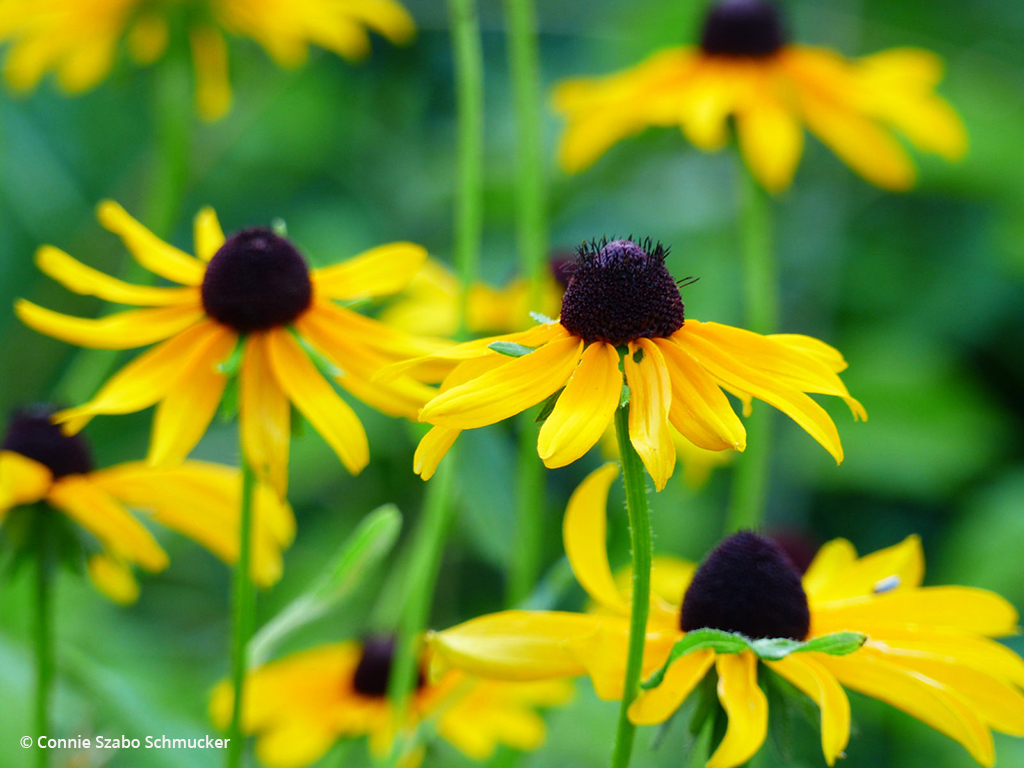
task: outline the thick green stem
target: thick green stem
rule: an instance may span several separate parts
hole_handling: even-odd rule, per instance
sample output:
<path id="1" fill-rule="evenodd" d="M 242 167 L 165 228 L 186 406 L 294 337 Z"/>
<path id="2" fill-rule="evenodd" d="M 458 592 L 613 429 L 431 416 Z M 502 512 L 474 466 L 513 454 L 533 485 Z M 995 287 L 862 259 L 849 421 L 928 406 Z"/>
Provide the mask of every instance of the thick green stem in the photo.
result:
<path id="1" fill-rule="evenodd" d="M 53 577 L 55 570 L 52 560 L 52 533 L 50 529 L 50 510 L 38 507 L 34 511 L 35 517 L 34 521 L 36 544 L 35 614 L 33 626 L 33 638 L 36 666 L 36 693 L 34 713 L 34 738 L 50 735 L 50 707 L 54 677 L 55 655 L 53 628 Z M 48 768 L 49 750 L 35 747 L 37 768 Z"/>
<path id="2" fill-rule="evenodd" d="M 242 727 L 248 658 L 248 645 L 253 633 L 255 606 L 255 597 L 251 575 L 253 520 L 253 496 L 257 478 L 243 455 L 241 462 L 242 482 L 239 527 L 239 555 L 234 574 L 232 603 L 233 625 L 231 648 L 231 677 L 233 688 L 233 702 L 232 715 L 228 731 L 229 742 L 226 754 L 226 767 L 237 768 L 243 764 L 245 738 Z"/>
<path id="3" fill-rule="evenodd" d="M 615 419 L 616 433 L 623 473 L 631 540 L 632 562 L 632 600 L 627 665 L 611 768 L 625 768 L 629 765 L 635 734 L 635 727 L 628 718 L 628 710 L 639 691 L 650 599 L 650 581 L 652 558 L 652 540 L 647 499 L 647 491 L 644 467 L 629 438 L 628 425 L 629 407 L 618 408 Z"/>
<path id="4" fill-rule="evenodd" d="M 742 223 L 742 254 L 747 324 L 749 329 L 762 334 L 774 333 L 777 325 L 778 306 L 776 266 L 774 256 L 771 200 L 744 166 L 742 173 L 741 215 Z M 727 534 L 742 529 L 755 529 L 760 526 L 767 497 L 773 412 L 765 405 L 759 403 L 747 420 L 747 448 L 737 462 L 733 477 L 733 485 L 726 525 Z"/>

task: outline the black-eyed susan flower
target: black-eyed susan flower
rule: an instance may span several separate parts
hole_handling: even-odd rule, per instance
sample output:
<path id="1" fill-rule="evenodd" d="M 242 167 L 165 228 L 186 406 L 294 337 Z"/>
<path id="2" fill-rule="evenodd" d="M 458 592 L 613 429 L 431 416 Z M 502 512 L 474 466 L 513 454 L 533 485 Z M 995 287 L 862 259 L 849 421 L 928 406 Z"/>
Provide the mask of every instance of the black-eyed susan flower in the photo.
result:
<path id="1" fill-rule="evenodd" d="M 170 468 L 156 468 L 134 461 L 102 469 L 94 468 L 90 450 L 81 435 L 67 436 L 50 420 L 50 409 L 34 408 L 15 413 L 0 446 L 0 526 L 10 520 L 22 506 L 26 515 L 50 514 L 55 509 L 88 534 L 82 538 L 90 579 L 110 598 L 123 604 L 135 601 L 139 591 L 132 570 L 135 566 L 154 573 L 168 566 L 168 557 L 147 527 L 128 510 L 138 510 L 145 518 L 189 537 L 230 564 L 238 560 L 238 510 L 242 484 L 239 470 L 207 462 L 187 461 Z M 290 509 L 270 488 L 260 486 L 255 497 L 255 528 L 252 578 L 265 587 L 279 580 L 282 571 L 281 550 L 292 542 L 295 522 Z"/>
<path id="2" fill-rule="evenodd" d="M 350 60 L 363 59 L 370 51 L 369 31 L 377 32 L 398 45 L 412 39 L 415 29 L 411 17 L 397 0 L 202 0 L 190 4 L 161 0 L 0 0 L 0 41 L 11 44 L 4 62 L 4 76 L 12 88 L 21 92 L 34 88 L 45 74 L 53 71 L 62 90 L 73 95 L 92 89 L 110 73 L 124 41 L 132 58 L 141 65 L 151 64 L 166 54 L 173 27 L 187 28 L 195 76 L 197 109 L 203 118 L 213 120 L 222 117 L 232 104 L 226 36 L 242 36 L 256 41 L 282 67 L 296 67 L 307 59 L 310 46 L 322 47 Z"/>
<path id="3" fill-rule="evenodd" d="M 776 191 L 788 187 L 802 153 L 804 126 L 853 169 L 875 185 L 901 191 L 913 185 L 916 171 L 896 132 L 919 149 L 955 161 L 967 151 L 966 131 L 954 109 L 934 91 L 943 74 L 943 63 L 935 53 L 913 48 L 896 48 L 851 61 L 829 49 L 791 43 L 778 6 L 766 0 L 719 0 L 707 12 L 699 45 L 662 50 L 631 69 L 605 77 L 567 81 L 557 87 L 553 104 L 568 122 L 560 147 L 560 165 L 572 174 L 588 167 L 620 140 L 651 127 L 679 126 L 689 141 L 705 151 L 717 151 L 728 142 L 730 119 L 734 119 L 738 145 L 751 171 L 766 189 Z"/>
<path id="4" fill-rule="evenodd" d="M 1007 601 L 989 591 L 959 586 L 923 587 L 924 562 L 918 537 L 912 536 L 897 545 L 860 558 L 851 543 L 839 538 L 822 547 L 802 578 L 776 544 L 752 532 L 740 532 L 723 541 L 699 566 L 678 562 L 655 572 L 656 588 L 647 629 L 644 669 L 649 679 L 628 712 L 634 724 L 658 724 L 668 719 L 712 670 L 717 674 L 717 696 L 728 718 L 728 729 L 707 764 L 711 768 L 733 768 L 746 762 L 764 743 L 768 719 L 768 701 L 758 682 L 759 667 L 781 676 L 820 707 L 822 748 L 829 766 L 844 753 L 850 734 L 850 708 L 844 687 L 884 701 L 958 741 L 980 765 L 991 766 L 995 761 L 992 730 L 1024 737 L 1024 660 L 992 638 L 1017 632 L 1018 613 Z M 623 687 L 630 596 L 614 580 L 605 552 L 606 496 L 618 468 L 609 464 L 590 475 L 572 497 L 564 522 L 565 548 L 576 577 L 599 608 L 590 614 L 512 611 L 481 617 L 431 636 L 440 663 L 498 679 L 543 680 L 588 674 L 601 698 L 618 699 Z"/>
<path id="5" fill-rule="evenodd" d="M 362 642 L 342 642 L 296 653 L 250 672 L 243 721 L 245 732 L 257 735 L 256 751 L 261 763 L 270 768 L 301 768 L 316 761 L 340 739 L 368 735 L 371 752 L 381 758 L 389 753 L 397 730 L 431 719 L 440 736 L 472 759 L 487 760 L 500 744 L 527 751 L 538 748 L 545 738 L 545 725 L 537 709 L 565 704 L 572 695 L 572 688 L 564 681 L 544 681 L 537 683 L 513 683 L 478 679 L 453 670 L 430 683 L 422 669 L 405 724 L 396 723 L 394 709 L 386 695 L 395 647 L 391 636 L 373 636 Z M 214 723 L 225 724 L 231 714 L 231 685 L 223 681 L 212 693 L 211 712 Z M 417 762 L 415 753 L 403 765 Z"/>
<path id="6" fill-rule="evenodd" d="M 180 462 L 199 441 L 216 412 L 232 376 L 236 374 L 242 446 L 249 464 L 283 495 L 286 486 L 292 404 L 326 440 L 349 471 L 358 474 L 370 460 L 366 434 L 356 414 L 338 394 L 326 376 L 356 397 L 390 415 L 413 415 L 434 390 L 410 381 L 371 385 L 370 378 L 380 367 L 437 345 L 416 340 L 337 303 L 387 295 L 401 289 L 427 257 L 423 247 L 402 242 L 381 246 L 340 264 L 312 271 L 293 243 L 265 228 L 243 230 L 226 239 L 212 209 L 203 209 L 195 219 L 195 257 L 159 240 L 114 202 L 99 205 L 100 223 L 119 236 L 138 263 L 178 287 L 133 286 L 98 272 L 51 246 L 42 247 L 35 258 L 40 269 L 73 291 L 143 308 L 91 319 L 67 316 L 19 299 L 16 314 L 31 328 L 71 343 L 95 348 L 124 349 L 158 343 L 114 374 L 89 402 L 54 415 L 72 434 L 96 415 L 129 413 L 157 405 L 148 460 L 153 466 Z"/>
<path id="7" fill-rule="evenodd" d="M 618 240 L 581 246 L 563 299 L 560 318 L 520 333 L 472 341 L 391 367 L 382 378 L 395 382 L 414 378 L 441 382 L 440 392 L 419 413 L 420 420 L 436 425 L 421 441 L 415 460 L 416 473 L 428 478 L 461 431 L 498 422 L 550 398 L 538 441 L 539 455 L 548 467 L 563 467 L 584 455 L 608 428 L 628 386 L 630 440 L 660 490 L 677 464 L 669 423 L 691 443 L 709 450 L 745 450 L 745 429 L 724 392 L 731 392 L 748 406 L 755 397 L 788 414 L 841 462 L 843 453 L 836 427 L 826 412 L 805 393 L 827 394 L 844 398 L 856 417 L 867 418 L 864 409 L 848 392 L 837 374 L 847 366 L 838 351 L 814 338 L 796 335 L 764 336 L 722 324 L 686 319 L 678 285 L 664 264 L 666 250 L 659 244 Z"/>

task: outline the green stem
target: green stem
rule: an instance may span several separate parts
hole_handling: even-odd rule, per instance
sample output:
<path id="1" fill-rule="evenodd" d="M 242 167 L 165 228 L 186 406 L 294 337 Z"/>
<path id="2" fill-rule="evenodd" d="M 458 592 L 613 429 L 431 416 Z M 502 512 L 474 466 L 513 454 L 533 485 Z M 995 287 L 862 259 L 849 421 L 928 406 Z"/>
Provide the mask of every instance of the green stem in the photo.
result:
<path id="1" fill-rule="evenodd" d="M 51 552 L 51 538 L 49 510 L 39 507 L 34 510 L 35 517 L 36 545 L 35 616 L 33 627 L 33 636 L 36 661 L 36 693 L 34 717 L 35 737 L 50 735 L 50 707 L 54 677 L 55 655 L 53 628 L 53 567 Z M 49 750 L 36 747 L 36 768 L 48 768 Z"/>
<path id="2" fill-rule="evenodd" d="M 771 200 L 744 166 L 741 199 L 743 275 L 748 329 L 761 334 L 773 333 L 776 329 L 778 313 L 777 278 L 774 251 Z M 733 476 L 733 486 L 726 522 L 726 533 L 743 529 L 757 529 L 762 521 L 768 486 L 773 413 L 766 405 L 759 404 L 747 420 L 747 448 L 737 463 Z"/>
<path id="3" fill-rule="evenodd" d="M 233 702 L 232 715 L 227 734 L 230 740 L 226 754 L 226 767 L 231 768 L 242 766 L 245 742 L 242 726 L 248 655 L 248 644 L 253 634 L 255 606 L 255 596 L 251 576 L 252 544 L 253 526 L 252 522 L 253 498 L 256 482 L 255 474 L 243 455 L 241 462 L 242 482 L 239 527 L 239 555 L 234 574 L 232 606 L 233 624 L 231 651 L 231 677 L 233 688 Z"/>
<path id="4" fill-rule="evenodd" d="M 547 257 L 546 188 L 544 170 L 540 69 L 536 16 L 533 0 L 505 0 L 505 10 L 508 33 L 508 58 L 517 118 L 517 152 L 519 164 L 517 182 L 517 235 L 522 273 L 528 280 L 529 289 L 527 306 L 538 311 L 542 309 Z M 518 466 L 517 521 L 507 594 L 509 605 L 517 605 L 528 597 L 540 573 L 543 530 L 544 473 L 536 449 L 538 428 L 531 416 L 525 415 L 520 420 Z"/>
<path id="5" fill-rule="evenodd" d="M 639 691 L 650 599 L 650 581 L 652 557 L 652 540 L 647 497 L 647 488 L 643 465 L 629 438 L 628 425 L 629 406 L 617 409 L 615 420 L 616 433 L 623 473 L 631 540 L 632 562 L 632 598 L 630 628 L 626 673 L 611 767 L 625 768 L 629 765 L 635 734 L 635 727 L 628 718 L 628 710 Z"/>

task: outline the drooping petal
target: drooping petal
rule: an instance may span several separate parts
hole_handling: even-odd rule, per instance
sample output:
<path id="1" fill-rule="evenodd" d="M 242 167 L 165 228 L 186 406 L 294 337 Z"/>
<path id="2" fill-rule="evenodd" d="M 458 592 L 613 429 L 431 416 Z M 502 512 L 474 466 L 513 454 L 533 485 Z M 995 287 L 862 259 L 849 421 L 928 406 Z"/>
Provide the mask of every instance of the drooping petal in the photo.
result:
<path id="1" fill-rule="evenodd" d="M 122 559 L 106 554 L 99 554 L 91 556 L 87 563 L 87 571 L 90 579 L 97 588 L 111 600 L 121 605 L 130 605 L 137 601 L 140 591 L 138 583 L 130 567 Z"/>
<path id="2" fill-rule="evenodd" d="M 1024 688 L 1024 659 L 1007 646 L 995 640 L 985 637 L 954 632 L 937 632 L 912 626 L 898 628 L 888 627 L 882 632 L 872 634 L 871 643 L 883 643 L 887 651 L 896 655 L 909 654 L 922 654 L 939 656 L 959 665 L 972 668 L 998 679 L 1012 683 L 1019 688 Z"/>
<path id="3" fill-rule="evenodd" d="M 618 354 L 612 345 L 596 341 L 585 348 L 580 361 L 539 432 L 538 452 L 545 465 L 550 468 L 566 466 L 580 458 L 595 445 L 608 426 L 620 401 L 623 383 Z"/>
<path id="4" fill-rule="evenodd" d="M 724 738 L 707 763 L 707 768 L 733 768 L 746 762 L 761 748 L 767 734 L 768 706 L 766 696 L 757 684 L 757 658 L 752 652 L 746 651 L 742 653 L 718 655 L 714 661 L 719 676 L 718 697 L 728 716 L 728 726 Z"/>
<path id="5" fill-rule="evenodd" d="M 107 229 L 121 238 L 124 244 L 141 266 L 160 276 L 177 283 L 193 286 L 201 284 L 206 266 L 199 260 L 161 240 L 127 213 L 121 206 L 109 199 L 100 203 L 97 209 L 97 215 L 101 224 Z"/>
<path id="6" fill-rule="evenodd" d="M 414 456 L 413 472 L 420 476 L 422 480 L 427 481 L 433 476 L 440 462 L 451 448 L 462 430 L 436 426 L 431 428 L 418 444 Z"/>
<path id="7" fill-rule="evenodd" d="M 212 207 L 207 206 L 201 209 L 194 219 L 194 245 L 197 257 L 205 262 L 209 262 L 225 242 L 225 237 L 215 211 Z"/>
<path id="8" fill-rule="evenodd" d="M 317 294 L 332 299 L 351 301 L 389 295 L 402 291 L 427 260 L 427 250 L 421 246 L 408 242 L 397 242 L 376 247 L 342 263 L 313 271 L 312 276 Z"/>
<path id="9" fill-rule="evenodd" d="M 240 376 L 240 406 L 239 417 L 241 442 L 247 460 L 259 476 L 265 479 L 284 498 L 287 490 L 291 427 L 291 407 L 287 397 L 275 378 L 270 363 L 265 333 L 253 333 L 247 338 Z"/>
<path id="10" fill-rule="evenodd" d="M 43 464 L 13 451 L 3 450 L 0 453 L 0 518 L 11 507 L 38 502 L 45 496 L 53 480 L 52 472 Z"/>
<path id="11" fill-rule="evenodd" d="M 607 497 L 611 485 L 619 474 L 618 463 L 610 462 L 589 474 L 573 493 L 568 503 L 563 522 L 563 537 L 566 554 L 576 579 L 592 598 L 603 607 L 621 615 L 626 615 L 630 612 L 627 603 L 617 587 L 608 562 L 606 534 L 607 524 Z"/>
<path id="12" fill-rule="evenodd" d="M 715 661 L 715 653 L 710 648 L 682 656 L 674 662 L 669 667 L 661 684 L 655 688 L 641 692 L 629 709 L 629 718 L 635 725 L 653 725 L 662 723 L 669 719 L 682 704 L 705 675 Z"/>
<path id="13" fill-rule="evenodd" d="M 590 634 L 573 636 L 565 641 L 564 648 L 583 665 L 599 698 L 607 701 L 620 700 L 623 695 L 627 662 L 629 637 L 629 618 L 622 616 L 605 616 Z M 641 677 L 646 678 L 664 665 L 675 642 L 680 638 L 681 634 L 674 626 L 664 631 L 649 625 L 646 633 L 641 671 Z"/>
<path id="14" fill-rule="evenodd" d="M 163 308 L 125 311 L 99 318 L 80 318 L 49 310 L 23 299 L 15 301 L 15 311 L 22 322 L 39 332 L 78 346 L 103 349 L 128 349 L 147 345 L 163 340 L 180 332 L 199 321 L 204 313 L 200 305 L 171 306 Z"/>
<path id="15" fill-rule="evenodd" d="M 848 364 L 840 351 L 828 344 L 816 338 L 800 334 L 771 334 L 765 337 L 792 349 L 800 351 L 817 359 L 826 365 L 832 372 L 839 373 L 848 368 Z"/>
<path id="16" fill-rule="evenodd" d="M 768 666 L 813 700 L 821 710 L 821 740 L 823 752 L 828 765 L 833 766 L 837 758 L 842 757 L 850 736 L 850 706 L 846 694 L 834 676 L 809 654 L 793 654 L 778 661 L 767 662 Z"/>
<path id="17" fill-rule="evenodd" d="M 672 399 L 672 390 L 667 367 L 660 349 L 649 338 L 630 343 L 628 353 L 623 359 L 625 376 L 631 392 L 629 407 L 629 433 L 630 441 L 650 474 L 658 491 L 662 490 L 674 470 L 676 458 L 675 448 L 669 427 L 668 417 Z M 637 362 L 638 353 L 642 358 Z"/>
<path id="18" fill-rule="evenodd" d="M 803 149 L 803 129 L 795 115 L 778 99 L 762 92 L 744 107 L 737 116 L 737 130 L 741 151 L 752 173 L 768 192 L 777 192 L 787 188 L 791 182 Z"/>

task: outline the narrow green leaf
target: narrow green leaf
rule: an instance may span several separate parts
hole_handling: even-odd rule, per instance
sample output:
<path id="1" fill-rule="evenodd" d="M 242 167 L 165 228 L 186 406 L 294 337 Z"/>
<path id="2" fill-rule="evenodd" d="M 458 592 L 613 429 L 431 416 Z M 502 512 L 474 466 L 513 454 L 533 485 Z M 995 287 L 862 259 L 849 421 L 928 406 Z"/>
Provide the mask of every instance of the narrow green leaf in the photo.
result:
<path id="1" fill-rule="evenodd" d="M 542 406 L 535 420 L 536 423 L 542 423 L 549 417 L 559 397 L 564 390 L 564 387 L 562 387 L 547 399 Z"/>
<path id="2" fill-rule="evenodd" d="M 218 411 L 218 417 L 221 421 L 226 423 L 234 421 L 238 414 L 240 409 L 240 395 L 239 378 L 236 376 L 231 376 L 227 382 L 221 400 Z"/>
<path id="3" fill-rule="evenodd" d="M 800 641 L 793 640 L 788 638 L 766 638 L 753 640 L 749 642 L 750 647 L 759 658 L 772 661 L 780 660 L 791 653 L 801 649 L 804 644 Z"/>
<path id="4" fill-rule="evenodd" d="M 488 348 L 501 354 L 512 357 L 521 357 L 533 352 L 535 348 L 507 341 L 496 341 L 489 344 Z"/>
<path id="5" fill-rule="evenodd" d="M 832 655 L 848 655 L 860 649 L 868 639 L 866 634 L 852 632 L 837 632 L 807 641 L 798 651 L 803 652 L 820 652 Z"/>
<path id="6" fill-rule="evenodd" d="M 631 391 L 628 385 L 624 384 L 622 388 L 620 396 L 619 407 L 622 408 L 628 405 L 630 401 L 631 395 Z"/>
<path id="7" fill-rule="evenodd" d="M 245 340 L 244 336 L 240 336 L 237 342 L 229 357 L 217 366 L 217 370 L 231 378 L 237 376 L 240 370 L 244 354 Z"/>
<path id="8" fill-rule="evenodd" d="M 656 672 L 647 680 L 641 683 L 641 688 L 650 689 L 658 686 L 662 681 L 668 667 L 679 658 L 699 650 L 711 649 L 719 653 L 739 653 L 750 648 L 748 642 L 742 635 L 709 628 L 690 631 L 674 645 L 664 666 Z"/>

